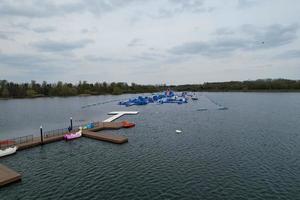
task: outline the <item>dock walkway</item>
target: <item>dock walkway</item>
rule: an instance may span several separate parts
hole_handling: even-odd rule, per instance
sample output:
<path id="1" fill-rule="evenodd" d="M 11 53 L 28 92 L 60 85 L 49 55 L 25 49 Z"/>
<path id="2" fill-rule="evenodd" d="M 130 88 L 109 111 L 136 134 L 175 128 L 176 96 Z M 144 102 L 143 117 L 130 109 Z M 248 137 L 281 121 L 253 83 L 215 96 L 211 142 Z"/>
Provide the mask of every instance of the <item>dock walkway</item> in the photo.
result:
<path id="1" fill-rule="evenodd" d="M 102 135 L 99 133 L 95 133 L 102 130 L 114 130 L 121 129 L 123 126 L 121 122 L 96 122 L 94 123 L 95 127 L 93 128 L 84 130 L 84 132 L 94 133 L 93 136 L 88 136 L 91 134 L 84 134 L 81 136 L 92 138 L 99 140 L 103 137 L 103 141 L 106 141 L 118 144 L 124 143 L 125 142 L 120 142 L 118 138 L 116 141 L 116 137 L 115 135 L 111 135 L 111 139 L 108 138 L 110 138 L 110 134 L 105 134 L 105 136 L 101 137 L 97 137 L 96 135 Z M 40 137 L 35 137 L 31 140 L 30 141 L 19 144 L 17 144 L 18 150 L 22 150 L 30 148 L 41 145 L 63 140 L 64 139 L 63 135 L 69 133 L 69 132 L 65 131 L 67 132 L 63 132 L 59 135 L 44 137 L 42 142 Z M 75 132 L 78 130 L 75 130 L 71 132 Z M 127 141 L 129 140 L 126 137 Z"/>
<path id="2" fill-rule="evenodd" d="M 22 180 L 21 179 L 21 174 L 18 173 L 12 170 L 1 164 L 0 165 L 0 187 L 1 187 L 14 182 Z"/>
<path id="3" fill-rule="evenodd" d="M 122 144 L 128 142 L 128 138 L 127 138 L 123 136 L 117 135 L 113 135 L 104 133 L 100 133 L 89 131 L 83 131 L 83 134 L 81 134 L 85 137 L 94 139 L 98 140 L 105 141 L 117 144 Z"/>

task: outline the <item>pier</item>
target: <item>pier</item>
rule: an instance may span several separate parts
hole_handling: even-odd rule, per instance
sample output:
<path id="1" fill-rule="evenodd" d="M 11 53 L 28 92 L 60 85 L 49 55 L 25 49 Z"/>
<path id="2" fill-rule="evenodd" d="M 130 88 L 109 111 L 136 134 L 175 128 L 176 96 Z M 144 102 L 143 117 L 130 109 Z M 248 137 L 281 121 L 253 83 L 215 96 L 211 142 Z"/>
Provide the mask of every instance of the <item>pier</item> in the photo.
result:
<path id="1" fill-rule="evenodd" d="M 122 144 L 128 142 L 128 138 L 127 138 L 123 136 L 117 135 L 113 135 L 104 133 L 100 133 L 89 131 L 83 131 L 83 134 L 81 134 L 85 137 L 94 139 L 98 140 L 105 141 L 117 144 Z"/>
<path id="2" fill-rule="evenodd" d="M 95 139 L 113 143 L 117 144 L 121 144 L 125 142 L 128 142 L 128 138 L 127 138 L 123 136 L 118 136 L 109 134 L 105 134 L 99 133 L 99 131 L 106 130 L 117 130 L 123 128 L 123 126 L 121 122 L 94 122 L 94 128 L 88 129 L 83 130 L 83 135 L 81 136 Z M 64 140 L 64 135 L 70 132 L 66 131 L 58 131 L 56 134 L 55 132 L 50 134 L 46 133 L 43 136 L 43 140 L 41 140 L 41 137 L 25 136 L 27 137 L 25 141 L 20 143 L 17 143 L 18 151 L 42 145 Z M 71 133 L 73 133 L 77 131 L 77 127 L 75 130 L 71 131 Z"/>
<path id="3" fill-rule="evenodd" d="M 1 164 L 0 165 L 0 187 L 7 185 L 11 183 L 16 182 L 21 180 L 21 174 L 18 173 L 12 170 Z"/>
<path id="4" fill-rule="evenodd" d="M 108 130 L 115 130 L 119 129 L 124 128 L 123 122 L 112 122 L 124 115 L 133 115 L 139 113 L 135 111 L 121 111 L 119 112 L 114 112 L 108 113 L 113 116 L 101 122 L 93 122 L 93 127 L 84 129 L 81 136 L 85 137 L 98 140 L 112 143 L 119 144 L 128 143 L 128 137 L 112 134 L 104 133 L 100 133 L 97 131 Z M 0 149 L 5 148 L 16 145 L 18 151 L 58 141 L 64 140 L 64 135 L 70 132 L 66 129 L 58 129 L 56 130 L 44 132 L 41 129 L 41 137 L 30 135 L 17 138 L 9 140 L 4 146 L 0 144 Z M 0 187 L 4 186 L 11 183 L 21 180 L 21 175 L 14 171 L 1 164 L 0 165 Z M 87 125 L 79 125 L 74 127 L 70 133 L 74 133 L 78 130 L 80 126 L 83 127 Z"/>

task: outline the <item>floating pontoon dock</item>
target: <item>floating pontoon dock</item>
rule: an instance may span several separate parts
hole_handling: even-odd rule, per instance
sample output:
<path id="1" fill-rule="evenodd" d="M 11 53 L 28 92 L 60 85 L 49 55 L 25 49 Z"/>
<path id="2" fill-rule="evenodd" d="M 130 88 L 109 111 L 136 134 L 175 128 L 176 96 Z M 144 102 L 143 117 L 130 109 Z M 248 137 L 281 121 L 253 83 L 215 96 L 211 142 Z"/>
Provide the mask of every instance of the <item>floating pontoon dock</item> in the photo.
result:
<path id="1" fill-rule="evenodd" d="M 18 150 L 22 150 L 30 148 L 41 145 L 63 140 L 64 138 L 63 136 L 69 132 L 65 132 L 61 134 L 60 135 L 47 137 L 43 137 L 43 141 L 42 142 L 40 137 L 35 137 L 30 141 L 19 144 L 17 144 Z M 123 127 L 122 123 L 118 122 L 95 122 L 95 127 L 90 129 L 86 129 L 85 132 L 87 131 L 95 134 L 92 135 L 97 135 L 97 134 L 101 135 L 102 134 L 96 132 L 100 131 L 105 130 L 115 130 L 123 128 Z M 89 137 L 89 134 L 84 134 L 81 136 L 86 137 L 93 138 L 99 140 L 101 140 L 101 138 L 104 138 L 103 141 L 112 142 L 112 143 L 121 144 L 125 142 L 119 142 L 124 140 L 123 139 L 119 141 L 120 140 L 115 140 L 116 136 L 115 135 L 105 134 L 105 137 Z M 127 137 L 126 139 L 126 143 L 128 141 Z M 112 139 L 109 139 L 110 135 Z"/>
<path id="2" fill-rule="evenodd" d="M 119 118 L 124 115 L 134 115 L 138 114 L 138 111 L 117 111 L 108 113 L 110 115 L 115 115 L 103 121 L 104 122 L 111 122 Z"/>
<path id="3" fill-rule="evenodd" d="M 104 134 L 95 133 L 91 134 L 93 132 L 97 132 L 102 130 L 106 130 L 110 129 L 115 130 L 123 128 L 123 124 L 120 122 L 112 122 L 115 120 L 123 116 L 124 115 L 134 115 L 138 114 L 138 111 L 117 111 L 113 112 L 107 113 L 114 116 L 110 117 L 102 122 L 95 122 L 94 124 L 94 128 L 89 129 L 85 130 L 90 134 L 83 134 L 84 137 L 95 138 L 93 139 L 101 140 L 118 144 L 121 144 L 125 142 L 128 142 L 128 139 L 122 136 L 119 136 L 107 134 L 102 135 Z M 63 140 L 63 135 L 69 132 L 65 131 L 58 135 L 52 135 L 47 137 L 43 136 L 43 142 L 40 137 L 34 137 L 30 140 L 22 143 L 21 144 L 17 144 L 18 150 L 22 150 L 30 148 L 41 145 Z M 97 135 L 101 135 L 98 138 Z"/>
<path id="4" fill-rule="evenodd" d="M 123 124 L 120 122 L 111 122 L 117 119 L 124 115 L 134 115 L 139 113 L 136 111 L 122 111 L 118 112 L 111 112 L 108 114 L 115 115 L 107 119 L 102 122 L 94 122 L 94 127 L 90 129 L 83 130 L 82 136 L 85 137 L 94 139 L 113 143 L 118 144 L 122 144 L 128 142 L 128 138 L 119 135 L 115 135 L 104 133 L 96 133 L 99 131 L 109 129 L 118 129 L 123 128 Z M 67 131 L 54 135 L 43 135 L 43 137 L 35 137 L 31 136 L 30 139 L 24 142 L 16 144 L 18 148 L 18 150 L 22 150 L 34 147 L 39 145 L 46 144 L 57 141 L 60 141 L 64 139 L 63 135 L 69 132 Z M 0 165 L 0 187 L 21 180 L 21 175 L 14 171 L 1 164 Z M 27 138 L 29 136 L 23 136 Z"/>
<path id="5" fill-rule="evenodd" d="M 90 131 L 83 131 L 83 134 L 81 134 L 85 137 L 92 138 L 98 140 L 110 142 L 117 144 L 122 144 L 128 142 L 128 138 L 127 138 L 123 136 L 118 135 L 114 135 L 103 133 L 98 133 Z"/>
<path id="6" fill-rule="evenodd" d="M 12 170 L 1 164 L 0 165 L 0 187 L 1 187 L 14 182 L 22 180 L 21 179 L 21 175 L 18 173 Z"/>

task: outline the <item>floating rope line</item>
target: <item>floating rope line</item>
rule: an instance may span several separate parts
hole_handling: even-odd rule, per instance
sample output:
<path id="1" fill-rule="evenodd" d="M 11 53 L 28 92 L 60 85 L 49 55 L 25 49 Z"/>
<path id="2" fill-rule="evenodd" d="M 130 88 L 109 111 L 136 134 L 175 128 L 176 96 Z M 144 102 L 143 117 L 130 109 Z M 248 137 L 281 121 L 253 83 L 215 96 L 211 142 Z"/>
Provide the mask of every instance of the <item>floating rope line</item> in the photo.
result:
<path id="1" fill-rule="evenodd" d="M 126 100 L 124 99 L 116 99 L 112 100 L 101 102 L 91 104 L 85 105 L 81 107 L 82 109 L 90 107 L 95 106 L 101 105 L 114 102 Z"/>
<path id="2" fill-rule="evenodd" d="M 228 110 L 228 108 L 222 105 L 210 98 L 206 95 L 202 95 L 204 96 L 210 101 L 218 107 L 217 109 L 220 110 Z"/>

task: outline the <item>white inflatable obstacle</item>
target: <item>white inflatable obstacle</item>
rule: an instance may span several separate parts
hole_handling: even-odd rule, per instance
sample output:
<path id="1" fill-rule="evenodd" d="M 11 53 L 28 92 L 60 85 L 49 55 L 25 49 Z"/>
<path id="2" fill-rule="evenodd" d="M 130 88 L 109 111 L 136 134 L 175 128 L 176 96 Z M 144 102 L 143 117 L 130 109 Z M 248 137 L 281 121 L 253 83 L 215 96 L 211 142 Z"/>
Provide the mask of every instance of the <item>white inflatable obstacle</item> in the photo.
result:
<path id="1" fill-rule="evenodd" d="M 103 121 L 104 122 L 111 122 L 119 118 L 124 115 L 135 115 L 139 113 L 138 111 L 116 111 L 108 113 L 109 115 L 113 115 L 113 116 Z"/>

